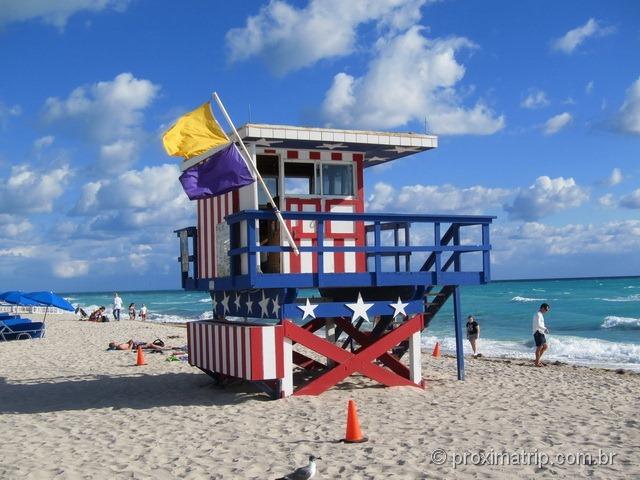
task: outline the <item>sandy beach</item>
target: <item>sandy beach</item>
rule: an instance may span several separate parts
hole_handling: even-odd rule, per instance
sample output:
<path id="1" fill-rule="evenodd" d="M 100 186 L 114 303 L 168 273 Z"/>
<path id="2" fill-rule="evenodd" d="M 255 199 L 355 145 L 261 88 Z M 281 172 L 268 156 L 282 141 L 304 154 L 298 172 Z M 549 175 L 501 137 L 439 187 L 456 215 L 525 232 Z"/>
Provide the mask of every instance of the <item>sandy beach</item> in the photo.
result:
<path id="1" fill-rule="evenodd" d="M 4 444 L 0 464 L 0 477 L 37 479 L 66 478 L 98 479 L 105 478 L 167 479 L 182 478 L 276 478 L 305 463 L 309 454 L 320 456 L 318 478 L 532 478 L 562 477 L 631 478 L 639 476 L 640 422 L 637 417 L 637 402 L 640 397 L 640 375 L 564 365 L 536 368 L 523 360 L 467 359 L 465 383 L 455 380 L 455 359 L 423 356 L 423 374 L 427 380 L 427 389 L 381 388 L 357 376 L 318 397 L 295 397 L 272 402 L 245 384 L 219 388 L 204 374 L 183 362 L 166 362 L 167 354 L 146 354 L 147 366 L 135 367 L 135 353 L 105 351 L 109 341 L 164 339 L 169 345 L 185 345 L 187 330 L 168 325 L 124 321 L 98 324 L 49 316 L 46 339 L 0 343 L 0 406 Z M 337 443 L 344 435 L 347 400 L 357 401 L 359 419 L 368 443 L 348 445 Z"/>

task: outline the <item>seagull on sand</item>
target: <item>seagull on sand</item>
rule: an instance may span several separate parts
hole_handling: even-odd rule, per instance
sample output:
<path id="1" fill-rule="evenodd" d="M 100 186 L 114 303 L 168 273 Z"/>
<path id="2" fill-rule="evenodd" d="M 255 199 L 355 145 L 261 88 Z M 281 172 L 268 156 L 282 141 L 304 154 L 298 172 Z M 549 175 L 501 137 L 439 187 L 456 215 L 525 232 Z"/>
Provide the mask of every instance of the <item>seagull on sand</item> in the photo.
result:
<path id="1" fill-rule="evenodd" d="M 316 461 L 317 460 L 321 459 L 321 457 L 316 457 L 312 455 L 309 458 L 309 463 L 307 466 L 301 467 L 297 469 L 293 472 L 283 477 L 278 478 L 277 480 L 308 480 L 313 478 L 317 472 Z"/>

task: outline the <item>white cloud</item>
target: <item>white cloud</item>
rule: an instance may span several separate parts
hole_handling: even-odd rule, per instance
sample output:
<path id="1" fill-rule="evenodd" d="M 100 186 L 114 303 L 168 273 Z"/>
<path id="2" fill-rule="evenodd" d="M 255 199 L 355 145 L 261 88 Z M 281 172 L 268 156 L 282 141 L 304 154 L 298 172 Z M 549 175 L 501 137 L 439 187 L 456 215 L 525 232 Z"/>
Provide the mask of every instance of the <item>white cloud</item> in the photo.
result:
<path id="1" fill-rule="evenodd" d="M 36 171 L 27 165 L 19 165 L 12 167 L 10 175 L 7 179 L 0 178 L 0 213 L 6 213 L 10 214 L 48 212 L 52 211 L 53 203 L 63 192 L 68 181 L 72 174 L 71 169 L 66 165 L 47 172 Z"/>
<path id="2" fill-rule="evenodd" d="M 616 167 L 612 171 L 610 175 L 602 182 L 603 185 L 611 187 L 617 185 L 623 181 L 624 177 L 622 173 L 621 169 Z"/>
<path id="3" fill-rule="evenodd" d="M 590 253 L 595 254 L 619 254 L 629 252 L 634 252 L 640 250 L 640 221 L 636 220 L 610 222 L 598 225 L 590 224 L 570 224 L 558 227 L 534 222 L 519 224 L 508 224 L 496 225 L 492 230 L 492 243 L 497 250 L 501 250 L 502 257 L 516 257 L 525 252 L 530 257 L 542 258 L 546 255 L 569 255 Z"/>
<path id="4" fill-rule="evenodd" d="M 569 124 L 572 120 L 572 115 L 567 112 L 562 113 L 557 115 L 550 118 L 545 124 L 543 130 L 546 135 L 551 135 L 555 134 Z"/>
<path id="5" fill-rule="evenodd" d="M 629 194 L 625 195 L 620 200 L 620 206 L 631 209 L 640 209 L 640 187 Z"/>
<path id="6" fill-rule="evenodd" d="M 636 81 L 632 83 L 627 92 L 626 98 L 615 119 L 616 126 L 621 132 L 634 134 L 635 135 L 640 135 L 640 76 Z"/>
<path id="7" fill-rule="evenodd" d="M 116 172 L 125 170 L 131 166 L 137 159 L 139 146 L 137 142 L 132 140 L 125 140 L 121 139 L 109 144 L 100 146 L 100 160 L 99 165 L 102 170 L 106 172 Z"/>
<path id="8" fill-rule="evenodd" d="M 550 103 L 544 91 L 536 89 L 531 89 L 528 94 L 526 98 L 521 102 L 521 107 L 529 109 L 534 109 L 541 108 L 546 106 Z"/>
<path id="9" fill-rule="evenodd" d="M 39 138 L 34 141 L 33 145 L 36 150 L 41 150 L 50 146 L 54 143 L 55 137 L 51 135 L 47 135 Z"/>
<path id="10" fill-rule="evenodd" d="M 19 116 L 22 112 L 22 108 L 18 105 L 9 106 L 0 101 L 0 127 L 5 127 L 7 123 L 9 118 L 12 117 Z"/>
<path id="11" fill-rule="evenodd" d="M 59 28 L 60 29 L 64 28 L 69 18 L 75 14 L 82 11 L 97 12 L 108 8 L 118 11 L 123 11 L 129 2 L 129 0 L 21 0 L 12 1 L 11 0 L 0 3 L 0 26 L 6 25 L 13 22 L 27 21 L 33 19 L 39 19 L 45 23 Z"/>
<path id="12" fill-rule="evenodd" d="M 33 226 L 28 220 L 12 215 L 4 214 L 0 214 L 0 238 L 18 238 L 28 233 L 32 230 Z"/>
<path id="13" fill-rule="evenodd" d="M 83 86 L 75 88 L 66 99 L 51 97 L 46 100 L 43 113 L 43 119 L 47 125 L 58 125 L 68 133 L 76 134 L 82 138 L 101 143 L 109 143 L 120 139 L 134 137 L 140 128 L 143 118 L 142 111 L 147 108 L 156 96 L 160 87 L 148 80 L 135 78 L 131 73 L 121 73 L 111 81 L 102 81 L 90 86 Z"/>
<path id="14" fill-rule="evenodd" d="M 412 27 L 405 32 L 389 39 L 378 43 L 377 57 L 370 63 L 364 76 L 357 78 L 345 73 L 337 74 L 330 89 L 326 94 L 323 106 L 323 113 L 328 125 L 365 128 L 395 128 L 414 120 L 422 123 L 426 115 L 431 132 L 443 134 L 492 134 L 502 129 L 505 124 L 504 116 L 498 116 L 480 100 L 472 108 L 465 108 L 461 103 L 460 94 L 453 88 L 465 75 L 465 67 L 456 61 L 455 54 L 462 49 L 472 49 L 476 46 L 467 39 L 459 37 L 431 40 L 421 34 L 421 27 Z"/>
<path id="15" fill-rule="evenodd" d="M 407 28 L 421 19 L 420 9 L 427 0 L 359 0 L 346 2 L 342 0 L 311 0 L 306 7 L 299 9 L 282 0 L 272 0 L 255 15 L 248 18 L 244 27 L 232 29 L 225 35 L 230 59 L 234 61 L 244 60 L 256 56 L 261 58 L 269 68 L 278 74 L 284 74 L 290 71 L 309 66 L 322 59 L 343 56 L 353 52 L 356 47 L 357 29 L 360 25 L 371 22 L 376 22 L 378 27 L 391 31 Z"/>
<path id="16" fill-rule="evenodd" d="M 598 198 L 598 204 L 604 207 L 610 208 L 614 206 L 615 206 L 615 200 L 613 194 L 608 193 Z"/>
<path id="17" fill-rule="evenodd" d="M 171 163 L 154 167 L 146 167 L 141 170 L 130 170 L 112 179 L 107 179 L 86 183 L 79 199 L 73 210 L 74 215 L 88 216 L 89 233 L 98 231 L 119 233 L 121 230 L 131 228 L 135 229 L 161 225 L 173 227 L 175 223 L 190 218 L 195 211 L 193 205 L 184 193 L 178 180 L 180 173 L 179 168 Z"/>
<path id="18" fill-rule="evenodd" d="M 5 256 L 19 257 L 32 258 L 36 256 L 37 252 L 37 248 L 32 246 L 20 246 L 18 247 L 0 248 L 0 257 Z"/>
<path id="19" fill-rule="evenodd" d="M 568 54 L 574 53 L 572 52 L 589 37 L 595 37 L 604 36 L 612 33 L 616 30 L 612 27 L 604 27 L 593 18 L 590 18 L 585 24 L 569 31 L 563 36 L 557 39 L 552 42 L 552 49 Z"/>
<path id="20" fill-rule="evenodd" d="M 546 175 L 537 178 L 534 184 L 527 188 L 520 189 L 511 205 L 505 205 L 504 208 L 509 214 L 512 219 L 519 219 L 527 221 L 537 220 L 544 216 L 549 215 L 564 209 L 581 206 L 589 197 L 588 193 L 576 183 L 574 179 L 559 177 L 552 179 Z"/>
<path id="21" fill-rule="evenodd" d="M 55 277 L 62 278 L 73 278 L 87 275 L 89 272 L 89 262 L 81 260 L 68 260 L 56 262 L 52 266 L 52 270 Z"/>
<path id="22" fill-rule="evenodd" d="M 393 211 L 414 212 L 424 212 L 426 208 L 429 212 L 470 214 L 483 213 L 492 208 L 499 207 L 512 192 L 506 189 L 490 188 L 479 186 L 474 186 L 466 188 L 460 188 L 447 184 L 439 186 L 433 185 L 420 185 L 404 186 L 398 191 L 389 184 L 379 182 L 374 186 L 373 193 L 367 198 L 367 210 L 374 211 L 383 211 L 389 208 Z"/>
<path id="23" fill-rule="evenodd" d="M 593 92 L 594 86 L 594 81 L 592 80 L 593 81 L 589 81 L 585 87 L 585 92 L 588 96 L 589 95 Z"/>

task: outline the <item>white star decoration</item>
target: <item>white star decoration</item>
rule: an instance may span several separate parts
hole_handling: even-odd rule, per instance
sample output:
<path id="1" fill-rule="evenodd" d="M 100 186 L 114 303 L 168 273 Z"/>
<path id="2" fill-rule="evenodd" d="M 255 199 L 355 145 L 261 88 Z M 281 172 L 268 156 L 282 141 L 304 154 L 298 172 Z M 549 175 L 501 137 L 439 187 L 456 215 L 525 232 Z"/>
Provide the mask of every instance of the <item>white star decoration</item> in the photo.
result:
<path id="1" fill-rule="evenodd" d="M 268 314 L 268 305 L 270 301 L 270 299 L 265 297 L 264 289 L 262 292 L 262 300 L 258 302 L 261 309 L 261 316 L 265 318 Z"/>
<path id="2" fill-rule="evenodd" d="M 273 312 L 277 318 L 279 315 L 280 306 L 278 301 L 278 297 L 276 296 L 274 300 L 273 298 Z"/>
<path id="3" fill-rule="evenodd" d="M 229 312 L 228 305 L 229 301 L 229 297 L 227 295 L 225 291 L 223 295 L 223 300 L 220 302 L 223 306 L 224 308 L 224 312 L 222 313 L 226 314 Z"/>
<path id="4" fill-rule="evenodd" d="M 236 307 L 236 311 L 239 312 L 241 307 L 241 294 L 236 294 L 234 303 Z"/>
<path id="5" fill-rule="evenodd" d="M 389 149 L 385 149 L 386 151 L 390 151 L 398 153 L 413 152 L 418 152 L 419 148 L 414 147 L 410 147 L 394 146 L 394 147 Z"/>
<path id="6" fill-rule="evenodd" d="M 408 303 L 402 303 L 400 296 L 399 298 L 398 296 L 397 303 L 393 304 L 389 304 L 394 310 L 393 316 L 394 318 L 399 315 L 401 314 L 406 317 L 407 315 L 405 309 L 405 307 L 409 305 Z"/>
<path id="7" fill-rule="evenodd" d="M 371 303 L 364 303 L 360 292 L 359 291 L 357 302 L 350 304 L 346 304 L 347 307 L 353 311 L 353 315 L 351 321 L 353 322 L 359 318 L 363 318 L 365 321 L 370 322 L 370 321 L 366 312 L 375 304 Z"/>
<path id="8" fill-rule="evenodd" d="M 311 305 L 308 297 L 306 300 L 306 305 L 302 306 L 300 305 L 296 306 L 303 311 L 303 316 L 302 320 L 303 320 L 308 316 L 310 316 L 315 319 L 316 317 L 314 310 L 319 306 L 317 305 Z"/>
<path id="9" fill-rule="evenodd" d="M 325 143 L 315 147 L 315 148 L 320 149 L 327 149 L 332 150 L 338 148 L 344 149 L 348 147 L 347 146 L 341 143 L 333 144 L 329 144 Z"/>
<path id="10" fill-rule="evenodd" d="M 252 313 L 253 305 L 254 303 L 251 299 L 249 294 L 247 294 L 247 301 L 246 303 L 247 307 L 247 311 L 248 315 L 251 315 Z"/>
<path id="11" fill-rule="evenodd" d="M 267 140 L 264 138 L 258 139 L 255 143 L 256 146 L 262 146 L 269 147 L 273 144 L 283 143 L 283 141 L 281 140 Z"/>
<path id="12" fill-rule="evenodd" d="M 213 296 L 212 299 L 212 304 L 214 315 L 216 312 L 216 310 L 218 303 L 215 298 L 215 296 Z"/>

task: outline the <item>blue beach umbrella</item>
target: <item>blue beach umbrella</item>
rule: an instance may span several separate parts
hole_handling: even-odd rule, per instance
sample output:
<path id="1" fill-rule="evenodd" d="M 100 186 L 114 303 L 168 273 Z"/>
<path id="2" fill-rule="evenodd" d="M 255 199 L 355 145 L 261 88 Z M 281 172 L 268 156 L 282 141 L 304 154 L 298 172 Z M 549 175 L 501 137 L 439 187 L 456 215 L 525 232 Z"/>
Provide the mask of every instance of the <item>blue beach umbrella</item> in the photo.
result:
<path id="1" fill-rule="evenodd" d="M 0 301 L 16 305 L 25 306 L 38 306 L 43 305 L 35 300 L 27 297 L 25 293 L 21 291 L 8 291 L 0 294 Z"/>
<path id="2" fill-rule="evenodd" d="M 41 305 L 57 307 L 58 308 L 69 311 L 74 311 L 75 309 L 68 301 L 52 292 L 42 291 L 36 292 L 25 293 L 24 296 L 29 299 L 36 302 Z"/>

